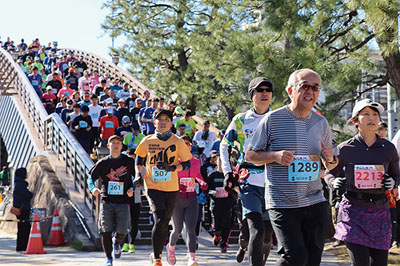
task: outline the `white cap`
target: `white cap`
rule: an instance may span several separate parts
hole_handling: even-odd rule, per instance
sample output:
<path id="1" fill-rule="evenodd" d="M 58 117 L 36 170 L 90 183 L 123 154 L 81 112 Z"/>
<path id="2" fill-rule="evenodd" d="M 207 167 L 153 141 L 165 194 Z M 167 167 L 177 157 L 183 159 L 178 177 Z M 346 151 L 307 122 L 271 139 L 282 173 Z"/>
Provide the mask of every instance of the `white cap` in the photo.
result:
<path id="1" fill-rule="evenodd" d="M 108 98 L 104 101 L 106 101 L 106 104 L 113 104 L 113 100 L 110 98 Z"/>
<path id="2" fill-rule="evenodd" d="M 378 110 L 378 111 L 380 115 L 385 111 L 384 107 L 380 104 L 376 102 L 374 102 L 370 99 L 364 99 L 362 100 L 357 102 L 354 107 L 352 112 L 352 116 L 353 118 L 357 116 L 359 112 L 365 108 L 366 107 L 372 107 Z"/>
<path id="3" fill-rule="evenodd" d="M 113 114 L 113 110 L 114 112 L 113 107 L 109 106 L 111 107 L 107 107 L 107 113 L 109 114 Z"/>

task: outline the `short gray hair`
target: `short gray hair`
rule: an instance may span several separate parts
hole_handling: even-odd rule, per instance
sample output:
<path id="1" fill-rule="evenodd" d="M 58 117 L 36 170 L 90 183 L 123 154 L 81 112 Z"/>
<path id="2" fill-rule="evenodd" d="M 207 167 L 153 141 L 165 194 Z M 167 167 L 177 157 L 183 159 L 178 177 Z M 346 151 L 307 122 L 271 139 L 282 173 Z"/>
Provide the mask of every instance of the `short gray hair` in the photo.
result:
<path id="1" fill-rule="evenodd" d="M 300 73 L 304 71 L 308 71 L 318 76 L 321 81 L 321 78 L 319 74 L 313 70 L 308 68 L 302 68 L 304 69 L 300 69 L 293 72 L 289 77 L 287 85 L 285 89 L 288 94 L 288 90 L 290 87 L 294 87 L 298 83 L 298 79 L 299 73 Z"/>

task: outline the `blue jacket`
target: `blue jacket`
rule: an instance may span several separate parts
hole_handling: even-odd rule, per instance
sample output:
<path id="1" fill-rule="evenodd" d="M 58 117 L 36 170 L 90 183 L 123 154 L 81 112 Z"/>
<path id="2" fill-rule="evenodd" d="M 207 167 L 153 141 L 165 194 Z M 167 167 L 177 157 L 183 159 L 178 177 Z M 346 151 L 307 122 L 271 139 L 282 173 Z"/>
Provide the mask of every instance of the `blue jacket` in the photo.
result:
<path id="1" fill-rule="evenodd" d="M 30 210 L 31 208 L 30 200 L 32 199 L 33 195 L 33 193 L 28 190 L 28 182 L 26 182 L 23 178 L 16 176 L 15 176 L 14 180 L 13 201 L 13 206 L 17 208 L 21 208 L 21 205 L 23 210 Z"/>

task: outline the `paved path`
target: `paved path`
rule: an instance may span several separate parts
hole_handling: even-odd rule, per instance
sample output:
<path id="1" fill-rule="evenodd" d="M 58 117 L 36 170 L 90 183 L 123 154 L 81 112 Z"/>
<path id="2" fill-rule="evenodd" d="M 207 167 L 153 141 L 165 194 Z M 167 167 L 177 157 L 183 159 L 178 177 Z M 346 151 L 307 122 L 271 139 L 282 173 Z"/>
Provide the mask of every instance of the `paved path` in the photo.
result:
<path id="1" fill-rule="evenodd" d="M 79 252 L 67 247 L 44 247 L 48 254 L 32 255 L 25 255 L 15 252 L 15 246 L 16 236 L 0 231 L 0 265 L 20 266 L 33 265 L 44 266 L 48 265 L 71 266 L 79 265 L 92 266 L 104 265 L 105 259 L 103 252 Z M 221 254 L 218 248 L 211 245 L 210 239 L 205 238 L 201 238 L 197 257 L 200 266 L 205 265 L 209 266 L 248 265 L 247 259 L 241 264 L 237 263 L 235 259 L 235 253 L 237 249 L 238 245 L 231 245 L 226 254 Z M 122 258 L 118 260 L 114 260 L 114 266 L 143 266 L 150 265 L 148 258 L 151 248 L 150 246 L 138 246 L 135 254 L 122 253 Z M 349 265 L 338 263 L 336 257 L 328 253 L 324 252 L 323 261 L 321 265 L 326 266 L 338 266 Z M 186 265 L 186 250 L 184 246 L 177 246 L 177 266 L 181 266 Z M 271 251 L 271 254 L 266 265 L 274 265 L 278 258 L 276 249 Z M 163 257 L 163 264 L 167 266 L 165 258 L 165 251 Z"/>

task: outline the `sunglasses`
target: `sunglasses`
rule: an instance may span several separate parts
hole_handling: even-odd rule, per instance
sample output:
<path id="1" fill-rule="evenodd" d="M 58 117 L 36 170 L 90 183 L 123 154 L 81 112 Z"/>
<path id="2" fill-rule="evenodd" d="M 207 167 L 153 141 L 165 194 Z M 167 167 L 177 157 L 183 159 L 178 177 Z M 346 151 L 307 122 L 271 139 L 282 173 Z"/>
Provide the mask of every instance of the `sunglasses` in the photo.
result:
<path id="1" fill-rule="evenodd" d="M 302 91 L 308 91 L 306 90 L 310 89 L 315 92 L 318 92 L 319 91 L 321 87 L 318 85 L 312 85 L 304 83 L 298 85 L 300 89 L 304 90 Z"/>
<path id="2" fill-rule="evenodd" d="M 254 89 L 257 90 L 255 91 L 259 93 L 266 92 L 273 92 L 273 89 L 269 87 L 267 88 L 258 88 Z"/>

